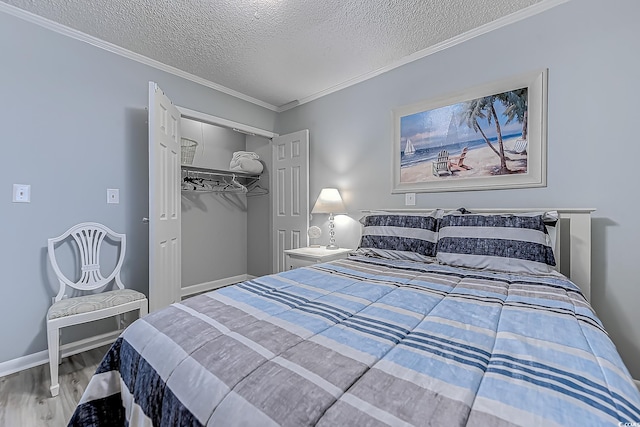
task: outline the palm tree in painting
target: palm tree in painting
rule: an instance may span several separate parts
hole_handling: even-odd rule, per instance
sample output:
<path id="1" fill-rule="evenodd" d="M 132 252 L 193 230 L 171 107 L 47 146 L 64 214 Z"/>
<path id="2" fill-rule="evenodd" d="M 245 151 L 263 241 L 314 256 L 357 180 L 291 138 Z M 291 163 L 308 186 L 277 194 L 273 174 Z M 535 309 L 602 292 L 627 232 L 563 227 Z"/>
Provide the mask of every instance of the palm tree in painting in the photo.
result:
<path id="1" fill-rule="evenodd" d="M 487 144 L 500 159 L 500 167 L 497 174 L 506 174 L 511 171 L 507 168 L 500 125 L 494 105 L 494 101 L 497 99 L 497 95 L 492 95 L 487 97 L 477 98 L 466 102 L 462 111 L 461 124 L 466 122 L 468 126 L 481 134 Z M 477 121 L 480 119 L 486 119 L 489 125 L 495 123 L 498 142 L 498 149 L 493 145 Z"/>
<path id="2" fill-rule="evenodd" d="M 507 118 L 506 124 L 510 123 L 515 119 L 522 124 L 522 139 L 527 139 L 528 109 L 527 103 L 528 101 L 527 88 L 523 88 L 502 93 L 497 95 L 498 99 L 505 105 L 505 109 L 504 114 Z"/>
<path id="3" fill-rule="evenodd" d="M 500 159 L 500 166 L 496 174 L 507 174 L 512 172 L 507 167 L 501 127 L 494 103 L 497 101 L 505 105 L 505 113 L 508 123 L 515 119 L 523 123 L 523 135 L 526 135 L 526 118 L 527 104 L 526 89 L 510 91 L 471 100 L 466 102 L 463 109 L 460 123 L 465 123 L 476 132 L 481 134 L 487 144 Z M 489 125 L 494 124 L 496 131 L 498 147 L 496 148 L 491 142 L 478 122 L 479 119 L 486 119 Z"/>

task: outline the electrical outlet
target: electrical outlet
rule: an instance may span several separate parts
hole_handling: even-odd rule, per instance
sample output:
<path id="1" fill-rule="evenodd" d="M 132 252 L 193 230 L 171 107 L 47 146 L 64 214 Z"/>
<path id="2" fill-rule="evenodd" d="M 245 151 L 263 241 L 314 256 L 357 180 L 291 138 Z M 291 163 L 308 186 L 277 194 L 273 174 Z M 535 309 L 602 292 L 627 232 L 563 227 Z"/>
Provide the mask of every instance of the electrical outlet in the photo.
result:
<path id="1" fill-rule="evenodd" d="M 20 184 L 13 184 L 13 194 L 12 201 L 18 203 L 30 203 L 30 185 Z"/>
<path id="2" fill-rule="evenodd" d="M 412 206 L 416 205 L 416 193 L 406 193 L 405 196 L 405 205 L 408 206 Z"/>
<path id="3" fill-rule="evenodd" d="M 107 203 L 110 204 L 119 204 L 119 189 L 107 189 Z"/>

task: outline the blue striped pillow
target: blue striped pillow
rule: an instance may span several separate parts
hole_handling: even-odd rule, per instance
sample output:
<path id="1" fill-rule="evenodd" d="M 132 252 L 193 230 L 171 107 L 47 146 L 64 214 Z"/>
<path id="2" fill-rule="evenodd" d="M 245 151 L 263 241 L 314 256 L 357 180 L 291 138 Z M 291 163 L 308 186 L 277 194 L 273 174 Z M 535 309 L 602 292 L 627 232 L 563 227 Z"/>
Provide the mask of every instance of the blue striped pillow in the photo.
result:
<path id="1" fill-rule="evenodd" d="M 391 259 L 399 259 L 426 262 L 434 262 L 436 253 L 438 221 L 441 211 L 436 210 L 427 214 L 409 214 L 377 213 L 368 215 L 360 220 L 364 227 L 359 247 L 354 253 L 362 255 L 381 257 Z"/>
<path id="2" fill-rule="evenodd" d="M 553 272 L 556 264 L 550 237 L 546 228 L 549 223 L 557 221 L 557 212 L 522 214 L 481 214 L 465 213 L 456 211 L 447 214 L 442 217 L 438 234 L 437 253 L 436 257 L 439 263 L 455 266 L 523 274 L 548 274 Z"/>

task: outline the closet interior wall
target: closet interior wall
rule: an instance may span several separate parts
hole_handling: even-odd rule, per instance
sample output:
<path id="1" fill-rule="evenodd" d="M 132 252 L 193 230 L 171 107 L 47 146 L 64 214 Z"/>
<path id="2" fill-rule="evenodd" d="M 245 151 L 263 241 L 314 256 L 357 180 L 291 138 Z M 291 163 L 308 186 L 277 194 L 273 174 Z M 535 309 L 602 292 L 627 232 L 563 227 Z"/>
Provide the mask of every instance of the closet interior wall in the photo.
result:
<path id="1" fill-rule="evenodd" d="M 266 231 L 268 240 L 269 195 L 253 196 L 236 192 L 204 192 L 182 191 L 181 204 L 182 224 L 182 287 L 183 295 L 190 289 L 198 289 L 215 288 L 229 279 L 237 278 L 242 279 L 248 274 L 248 247 Z M 181 118 L 181 136 L 198 142 L 192 166 L 220 170 L 229 170 L 229 164 L 235 151 L 257 151 L 266 166 L 262 153 L 268 152 L 270 157 L 270 142 L 268 138 L 248 136 L 230 129 L 189 119 Z M 265 215 L 260 211 L 266 203 L 266 227 L 251 239 L 247 230 L 253 218 L 260 218 Z M 265 171 L 259 182 L 261 187 L 268 188 L 268 176 Z M 262 255 L 268 258 L 268 253 Z"/>
<path id="2" fill-rule="evenodd" d="M 248 197 L 247 228 L 247 274 L 257 277 L 272 273 L 271 238 L 271 196 L 264 196 Z M 246 136 L 246 143 L 247 151 L 252 151 L 258 154 L 264 165 L 264 170 L 260 180 L 260 185 L 269 190 L 272 164 L 271 160 L 272 148 L 271 140 L 265 137 L 253 136 Z"/>

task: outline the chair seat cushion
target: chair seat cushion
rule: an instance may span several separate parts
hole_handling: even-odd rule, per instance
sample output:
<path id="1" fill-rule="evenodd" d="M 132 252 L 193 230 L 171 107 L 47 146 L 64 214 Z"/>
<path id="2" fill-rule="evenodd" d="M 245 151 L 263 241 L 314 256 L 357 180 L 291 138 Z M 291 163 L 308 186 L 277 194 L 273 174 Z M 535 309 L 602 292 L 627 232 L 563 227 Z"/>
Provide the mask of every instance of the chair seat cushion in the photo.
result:
<path id="1" fill-rule="evenodd" d="M 129 289 L 117 290 L 71 298 L 61 300 L 53 304 L 48 311 L 47 316 L 49 320 L 78 314 L 91 312 L 124 304 L 134 301 L 145 299 L 145 295 L 137 291 Z"/>

